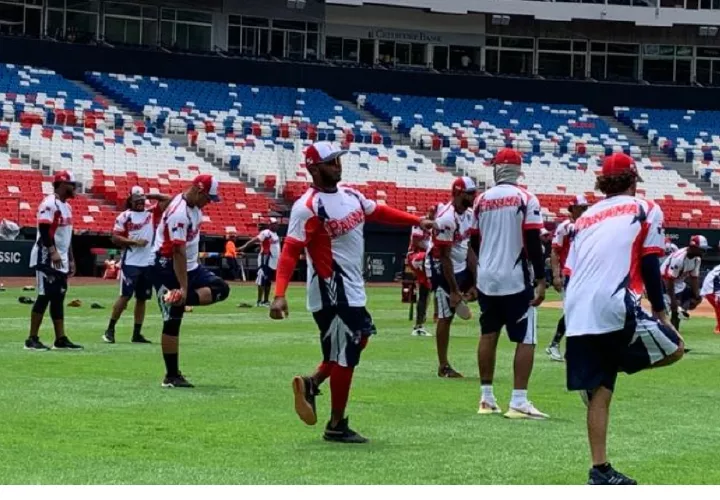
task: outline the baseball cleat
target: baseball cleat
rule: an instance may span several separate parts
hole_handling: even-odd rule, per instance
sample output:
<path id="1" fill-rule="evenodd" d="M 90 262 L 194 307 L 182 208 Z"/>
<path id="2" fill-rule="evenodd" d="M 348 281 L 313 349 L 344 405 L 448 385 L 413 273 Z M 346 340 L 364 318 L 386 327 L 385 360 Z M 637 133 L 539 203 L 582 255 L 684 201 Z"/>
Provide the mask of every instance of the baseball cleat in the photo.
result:
<path id="1" fill-rule="evenodd" d="M 505 418 L 512 419 L 526 419 L 541 420 L 548 419 L 549 415 L 539 411 L 529 400 L 519 407 L 510 407 L 508 411 L 504 415 Z"/>

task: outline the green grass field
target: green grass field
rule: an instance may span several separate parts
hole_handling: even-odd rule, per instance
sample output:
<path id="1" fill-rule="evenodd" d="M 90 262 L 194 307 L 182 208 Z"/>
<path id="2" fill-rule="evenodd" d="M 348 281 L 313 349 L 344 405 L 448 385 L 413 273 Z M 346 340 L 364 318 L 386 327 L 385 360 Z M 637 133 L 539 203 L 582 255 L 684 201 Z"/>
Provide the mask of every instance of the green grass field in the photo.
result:
<path id="1" fill-rule="evenodd" d="M 18 289 L 10 289 L 0 295 L 0 484 L 347 484 L 580 484 L 586 481 L 588 462 L 583 406 L 578 396 L 564 390 L 564 365 L 548 361 L 543 352 L 560 312 L 548 308 L 540 311 L 540 347 L 530 388 L 530 399 L 553 418 L 542 423 L 476 415 L 479 389 L 475 353 L 478 332 L 476 320 L 456 323 L 450 354 L 456 368 L 468 377 L 462 380 L 437 379 L 434 339 L 410 337 L 410 324 L 396 288 L 371 288 L 369 305 L 380 334 L 372 339 L 357 370 L 348 413 L 353 427 L 373 440 L 365 447 L 325 443 L 320 436 L 329 411 L 329 392 L 318 398 L 320 421 L 314 429 L 304 426 L 293 412 L 290 377 L 310 371 L 321 358 L 315 325 L 304 309 L 304 290 L 292 288 L 291 317 L 283 323 L 269 321 L 266 309 L 237 309 L 239 301 L 254 301 L 254 287 L 235 287 L 228 302 L 188 313 L 183 326 L 181 368 L 197 386 L 194 390 L 164 390 L 159 387 L 164 370 L 158 346 L 130 345 L 131 317 L 127 312 L 117 328 L 117 345 L 105 345 L 101 339 L 117 286 L 72 287 L 68 298 L 82 298 L 86 306 L 66 312 L 69 337 L 86 346 L 85 352 L 26 352 L 21 348 L 28 329 L 29 306 L 17 303 Z M 683 324 L 686 339 L 694 351 L 675 366 L 619 379 L 610 437 L 611 460 L 619 469 L 644 483 L 720 484 L 719 454 L 720 444 L 720 338 L 713 335 L 710 319 L 694 318 Z M 501 342 L 495 392 L 504 408 L 510 397 L 512 345 L 505 339 Z M 155 341 L 159 338 L 160 317 L 153 301 L 144 334 Z M 87 307 L 95 299 L 109 308 L 98 312 Z M 48 320 L 41 336 L 46 341 L 52 337 Z"/>

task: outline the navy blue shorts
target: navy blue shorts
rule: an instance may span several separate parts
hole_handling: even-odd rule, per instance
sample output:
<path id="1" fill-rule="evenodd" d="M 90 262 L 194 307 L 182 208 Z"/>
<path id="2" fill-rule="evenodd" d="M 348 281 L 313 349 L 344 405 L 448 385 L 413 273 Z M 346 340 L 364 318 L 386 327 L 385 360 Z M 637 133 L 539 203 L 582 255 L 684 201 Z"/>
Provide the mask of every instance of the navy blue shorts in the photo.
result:
<path id="1" fill-rule="evenodd" d="M 438 319 L 443 319 L 452 318 L 455 313 L 455 309 L 450 306 L 450 286 L 442 273 L 433 272 L 431 280 L 432 286 L 437 302 Z M 466 293 L 472 289 L 475 285 L 471 271 L 466 269 L 455 274 L 455 279 L 461 293 Z"/>
<path id="2" fill-rule="evenodd" d="M 622 372 L 632 374 L 651 367 L 676 352 L 681 340 L 674 332 L 642 310 L 638 307 L 634 312 L 634 317 L 629 317 L 624 329 L 614 332 L 592 335 L 571 336 L 566 339 L 566 354 L 567 386 L 568 390 L 586 390 L 590 391 L 603 386 L 612 392 L 614 389 L 618 373 Z"/>
<path id="3" fill-rule="evenodd" d="M 149 300 L 152 296 L 153 279 L 152 274 L 153 270 L 153 266 L 146 266 L 142 267 L 130 265 L 123 265 L 121 269 L 120 282 L 120 295 L 125 298 L 132 298 L 134 294 L 136 299 L 142 301 Z"/>
<path id="4" fill-rule="evenodd" d="M 173 267 L 172 259 L 160 258 L 156 262 L 153 273 L 154 285 L 156 292 L 160 287 L 164 286 L 170 290 L 179 289 L 180 285 L 177 280 Z M 188 289 L 193 290 L 208 287 L 216 281 L 222 281 L 222 279 L 201 265 L 195 269 L 188 272 Z"/>
<path id="5" fill-rule="evenodd" d="M 262 265 L 258 270 L 256 282 L 257 286 L 266 286 L 275 282 L 276 270 L 272 269 L 269 265 Z"/>
<path id="6" fill-rule="evenodd" d="M 50 299 L 59 297 L 64 298 L 68 288 L 68 279 L 66 274 L 55 271 L 46 271 L 36 270 L 37 294 L 39 296 L 45 296 Z"/>
<path id="7" fill-rule="evenodd" d="M 359 363 L 360 355 L 368 337 L 376 333 L 372 318 L 365 307 L 357 307 L 338 305 L 324 308 L 312 314 L 319 329 L 324 362 L 334 362 L 344 367 L 356 367 Z"/>
<path id="8" fill-rule="evenodd" d="M 478 299 L 481 313 L 480 318 L 481 334 L 499 333 L 504 326 L 509 338 L 513 342 L 533 345 L 537 343 L 537 324 L 535 308 L 529 305 L 533 298 L 533 290 L 529 288 L 524 291 L 516 294 L 501 296 L 490 296 L 479 292 Z"/>

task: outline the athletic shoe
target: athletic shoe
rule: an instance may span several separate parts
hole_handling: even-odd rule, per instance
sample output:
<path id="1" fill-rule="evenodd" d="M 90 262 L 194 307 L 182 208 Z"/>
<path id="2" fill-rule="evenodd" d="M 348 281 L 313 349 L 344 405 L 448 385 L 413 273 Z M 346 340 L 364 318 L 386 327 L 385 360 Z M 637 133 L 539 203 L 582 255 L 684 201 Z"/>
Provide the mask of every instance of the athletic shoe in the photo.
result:
<path id="1" fill-rule="evenodd" d="M 520 407 L 510 407 L 508 411 L 504 415 L 505 418 L 514 419 L 528 419 L 541 420 L 548 419 L 550 416 L 542 412 L 535 408 L 531 401 L 527 401 Z"/>
<path id="2" fill-rule="evenodd" d="M 615 470 L 608 463 L 609 470 L 604 473 L 595 468 L 591 468 L 589 472 L 589 478 L 587 484 L 590 485 L 637 485 L 637 481 L 634 480 Z"/>
<path id="3" fill-rule="evenodd" d="M 455 370 L 449 365 L 445 365 L 438 368 L 438 377 L 445 378 L 463 378 L 463 375 Z"/>
<path id="4" fill-rule="evenodd" d="M 349 419 L 346 417 L 338 423 L 336 427 L 331 427 L 331 422 L 328 422 L 326 426 L 323 438 L 327 441 L 354 444 L 360 444 L 367 443 L 369 440 L 356 432 L 349 428 L 348 421 Z"/>
<path id="5" fill-rule="evenodd" d="M 315 425 L 317 421 L 315 398 L 321 393 L 313 381 L 311 377 L 295 376 L 292 381 L 292 385 L 295 401 L 295 410 L 300 419 L 308 425 Z"/>
<path id="6" fill-rule="evenodd" d="M 181 373 L 176 376 L 165 376 L 161 386 L 164 388 L 192 388 L 195 386 L 188 381 L 187 381 Z"/>
<path id="7" fill-rule="evenodd" d="M 48 351 L 50 348 L 44 345 L 37 337 L 33 338 L 34 337 L 29 337 L 25 342 L 24 349 L 28 350 L 43 351 Z"/>
<path id="8" fill-rule="evenodd" d="M 75 344 L 66 336 L 64 336 L 59 339 L 55 340 L 53 347 L 53 349 L 74 350 L 80 350 L 84 349 L 83 346 Z"/>
<path id="9" fill-rule="evenodd" d="M 425 337 L 431 337 L 432 335 L 423 327 L 414 327 L 412 332 L 411 334 L 412 336 Z"/>
<path id="10" fill-rule="evenodd" d="M 261 301 L 257 301 L 256 303 L 256 307 L 258 308 L 263 307 L 263 303 Z"/>
<path id="11" fill-rule="evenodd" d="M 545 351 L 552 361 L 563 362 L 564 359 L 557 344 L 552 344 L 547 347 Z"/>
<path id="12" fill-rule="evenodd" d="M 151 344 L 152 342 L 144 337 L 143 335 L 139 334 L 137 335 L 133 335 L 132 339 L 131 340 L 132 343 L 143 344 Z"/>
<path id="13" fill-rule="evenodd" d="M 110 330 L 108 330 L 103 334 L 102 338 L 106 343 L 113 344 L 115 343 L 115 332 Z"/>
<path id="14" fill-rule="evenodd" d="M 489 403 L 483 400 L 479 404 L 478 414 L 483 415 L 498 414 L 502 413 L 501 408 L 496 404 Z"/>

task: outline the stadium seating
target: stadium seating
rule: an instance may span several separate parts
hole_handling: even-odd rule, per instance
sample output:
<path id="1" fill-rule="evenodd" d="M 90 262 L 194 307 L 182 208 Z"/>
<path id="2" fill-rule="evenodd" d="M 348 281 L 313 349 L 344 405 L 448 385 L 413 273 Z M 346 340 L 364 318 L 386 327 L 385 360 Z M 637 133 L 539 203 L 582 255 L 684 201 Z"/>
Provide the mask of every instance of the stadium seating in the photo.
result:
<path id="1" fill-rule="evenodd" d="M 312 89 L 277 87 L 265 87 L 185 80 L 163 79 L 158 78 L 93 72 L 86 75 L 87 81 L 110 97 L 144 116 L 149 132 L 158 131 L 177 133 L 202 131 L 267 138 L 281 137 L 320 140 L 337 140 L 343 142 L 379 143 L 390 144 L 390 138 L 381 136 L 373 124 L 360 119 L 356 112 L 347 109 L 322 91 Z"/>

